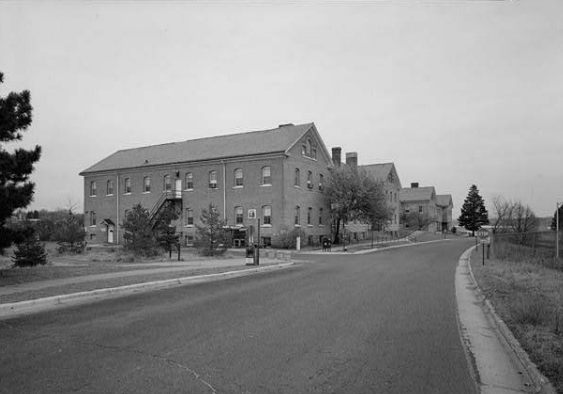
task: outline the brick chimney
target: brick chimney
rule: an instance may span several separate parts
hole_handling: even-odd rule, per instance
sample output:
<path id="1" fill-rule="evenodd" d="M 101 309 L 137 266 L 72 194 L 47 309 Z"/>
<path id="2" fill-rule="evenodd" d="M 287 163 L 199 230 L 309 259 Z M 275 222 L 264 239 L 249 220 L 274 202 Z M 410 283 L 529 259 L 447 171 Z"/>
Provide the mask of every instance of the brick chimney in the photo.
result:
<path id="1" fill-rule="evenodd" d="M 346 154 L 346 164 L 349 166 L 354 166 L 354 167 L 358 165 L 358 156 L 357 152 L 349 152 L 347 153 Z"/>
<path id="2" fill-rule="evenodd" d="M 417 188 L 419 187 L 419 183 L 417 182 L 413 183 L 411 183 L 411 188 Z"/>
<path id="3" fill-rule="evenodd" d="M 333 163 L 336 167 L 340 167 L 341 163 L 341 147 L 333 147 L 332 150 L 332 159 Z"/>

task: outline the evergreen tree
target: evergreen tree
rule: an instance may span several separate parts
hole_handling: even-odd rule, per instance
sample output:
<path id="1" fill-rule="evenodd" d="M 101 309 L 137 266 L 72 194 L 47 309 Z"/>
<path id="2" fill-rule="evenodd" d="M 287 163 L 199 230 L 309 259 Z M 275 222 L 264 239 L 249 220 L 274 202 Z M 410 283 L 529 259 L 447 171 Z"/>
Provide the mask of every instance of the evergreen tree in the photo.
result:
<path id="1" fill-rule="evenodd" d="M 15 210 L 26 207 L 32 200 L 35 184 L 29 181 L 29 176 L 32 172 L 34 163 L 39 160 L 41 153 L 41 147 L 37 146 L 31 150 L 26 150 L 18 148 L 9 153 L 2 144 L 21 140 L 23 132 L 27 130 L 32 121 L 32 107 L 30 103 L 30 92 L 25 90 L 20 93 L 11 92 L 5 97 L 0 97 L 0 194 L 1 198 L 0 207 L 0 253 L 5 248 L 11 245 L 15 236 L 14 231 L 6 226 L 7 221 Z M 0 71 L 0 84 L 3 83 L 3 75 Z"/>
<path id="2" fill-rule="evenodd" d="M 563 230 L 563 205 L 561 205 L 558 210 L 559 212 L 559 230 Z M 556 210 L 552 219 L 551 228 L 552 230 L 556 230 L 557 226 L 557 210 Z"/>
<path id="3" fill-rule="evenodd" d="M 137 254 L 148 256 L 155 256 L 158 252 L 158 243 L 150 219 L 150 215 L 148 210 L 137 203 L 127 214 L 121 226 L 124 230 L 124 245 L 125 249 L 130 250 Z"/>
<path id="4" fill-rule="evenodd" d="M 458 220 L 459 226 L 463 227 L 472 232 L 472 236 L 483 225 L 489 224 L 488 215 L 484 201 L 480 195 L 476 185 L 472 185 L 469 190 L 468 194 L 461 209 L 461 214 Z"/>
<path id="5" fill-rule="evenodd" d="M 169 257 L 172 257 L 172 246 L 178 244 L 179 240 L 179 236 L 176 232 L 176 226 L 171 225 L 172 221 L 176 220 L 180 217 L 173 204 L 169 202 L 159 212 L 155 220 L 154 230 L 156 231 L 156 236 L 158 241 L 165 250 L 169 252 Z"/>
<path id="6" fill-rule="evenodd" d="M 18 243 L 12 259 L 16 267 L 32 267 L 39 264 L 44 265 L 47 263 L 47 254 L 45 251 L 44 245 L 39 241 L 35 235 L 32 235 L 27 237 L 22 243 Z"/>
<path id="7" fill-rule="evenodd" d="M 211 203 L 208 210 L 203 209 L 200 218 L 201 224 L 196 225 L 197 229 L 196 237 L 194 245 L 198 250 L 198 253 L 205 256 L 223 255 L 228 247 L 228 238 L 224 229 L 225 223 L 220 219 L 218 210 Z"/>

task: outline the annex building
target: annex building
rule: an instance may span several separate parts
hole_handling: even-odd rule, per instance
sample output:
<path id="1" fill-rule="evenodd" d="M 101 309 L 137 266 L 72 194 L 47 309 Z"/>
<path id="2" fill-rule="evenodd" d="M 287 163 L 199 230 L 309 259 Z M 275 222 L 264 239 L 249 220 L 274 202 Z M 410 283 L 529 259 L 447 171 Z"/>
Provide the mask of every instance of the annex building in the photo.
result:
<path id="1" fill-rule="evenodd" d="M 205 138 L 117 151 L 81 172 L 84 179 L 84 205 L 87 239 L 93 242 L 119 243 L 124 238 L 120 226 L 128 210 L 139 203 L 154 216 L 165 203 L 173 203 L 181 214 L 174 224 L 185 245 L 192 244 L 201 212 L 212 203 L 231 230 L 234 246 L 244 246 L 245 241 L 257 234 L 258 219 L 260 219 L 260 241 L 267 246 L 295 228 L 301 228 L 306 234 L 303 244 L 317 244 L 325 237 L 329 237 L 331 228 L 328 202 L 323 193 L 331 158 L 313 122 L 299 125 L 285 124 L 273 129 Z"/>

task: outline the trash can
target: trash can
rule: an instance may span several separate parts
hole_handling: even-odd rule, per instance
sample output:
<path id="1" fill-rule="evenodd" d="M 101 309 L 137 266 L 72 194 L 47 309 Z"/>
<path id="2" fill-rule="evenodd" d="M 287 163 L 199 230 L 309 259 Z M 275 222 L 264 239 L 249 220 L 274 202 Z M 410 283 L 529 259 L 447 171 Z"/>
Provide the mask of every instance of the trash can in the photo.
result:
<path id="1" fill-rule="evenodd" d="M 246 248 L 246 265 L 254 265 L 254 257 L 255 249 L 252 245 L 248 245 Z"/>

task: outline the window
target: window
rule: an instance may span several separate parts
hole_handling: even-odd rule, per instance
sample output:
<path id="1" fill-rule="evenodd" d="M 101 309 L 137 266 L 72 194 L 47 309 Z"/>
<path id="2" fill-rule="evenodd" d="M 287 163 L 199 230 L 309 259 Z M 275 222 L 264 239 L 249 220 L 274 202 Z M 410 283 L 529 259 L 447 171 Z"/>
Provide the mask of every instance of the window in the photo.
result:
<path id="1" fill-rule="evenodd" d="M 243 224 L 243 208 L 239 206 L 240 207 L 235 207 L 235 224 Z"/>
<path id="2" fill-rule="evenodd" d="M 124 193 L 127 194 L 131 194 L 131 182 L 130 178 L 125 178 L 124 185 Z"/>
<path id="3" fill-rule="evenodd" d="M 295 174 L 294 185 L 300 187 L 300 169 L 298 168 L 295 169 Z"/>
<path id="4" fill-rule="evenodd" d="M 419 213 L 423 213 L 423 206 L 419 206 L 418 209 L 419 207 Z"/>
<path id="5" fill-rule="evenodd" d="M 295 225 L 299 225 L 300 223 L 300 207 L 298 206 L 295 207 L 294 223 Z"/>
<path id="6" fill-rule="evenodd" d="M 310 157 L 312 154 L 312 143 L 310 139 L 308 139 L 307 142 L 307 153 Z"/>
<path id="7" fill-rule="evenodd" d="M 311 157 L 315 159 L 317 158 L 317 152 L 315 148 L 312 149 Z"/>
<path id="8" fill-rule="evenodd" d="M 312 225 L 312 212 L 313 210 L 310 206 L 307 211 L 307 225 Z"/>
<path id="9" fill-rule="evenodd" d="M 235 169 L 234 174 L 234 181 L 235 187 L 243 186 L 243 173 L 242 169 L 238 168 L 240 169 Z"/>
<path id="10" fill-rule="evenodd" d="M 171 181 L 171 176 L 167 174 L 167 175 L 164 176 L 164 180 L 163 189 L 165 191 L 170 191 L 172 190 Z"/>
<path id="11" fill-rule="evenodd" d="M 217 188 L 217 174 L 215 170 L 209 172 L 209 188 L 213 188 L 211 189 Z"/>
<path id="12" fill-rule="evenodd" d="M 150 193 L 151 189 L 151 178 L 149 177 L 145 177 L 143 183 L 143 192 L 146 193 Z"/>
<path id="13" fill-rule="evenodd" d="M 406 214 L 410 213 L 410 208 L 408 207 L 405 208 L 405 212 Z"/>
<path id="14" fill-rule="evenodd" d="M 266 166 L 262 168 L 262 185 L 271 185 L 271 167 L 267 166 Z"/>
<path id="15" fill-rule="evenodd" d="M 319 190 L 321 190 L 321 192 L 324 188 L 324 176 L 323 174 L 319 174 Z"/>
<path id="16" fill-rule="evenodd" d="M 96 226 L 96 215 L 95 211 L 91 211 L 90 214 L 90 225 L 92 226 Z"/>
<path id="17" fill-rule="evenodd" d="M 194 242 L 194 236 L 192 235 L 186 235 L 185 238 L 185 242 L 186 246 L 192 246 Z"/>
<path id="18" fill-rule="evenodd" d="M 271 225 L 271 206 L 263 206 L 262 208 L 262 212 L 263 224 L 266 225 Z"/>
<path id="19" fill-rule="evenodd" d="M 96 196 L 97 192 L 97 185 L 95 181 L 92 181 L 90 184 L 90 196 Z"/>
<path id="20" fill-rule="evenodd" d="M 307 153 L 307 148 L 305 144 L 303 144 L 302 147 L 302 155 L 306 155 Z"/>
<path id="21" fill-rule="evenodd" d="M 108 180 L 106 186 L 106 195 L 113 195 L 114 189 L 114 187 L 113 180 Z"/>
<path id="22" fill-rule="evenodd" d="M 307 176 L 307 186 L 309 189 L 313 189 L 313 176 L 311 171 L 308 171 Z"/>
<path id="23" fill-rule="evenodd" d="M 190 173 L 186 173 L 185 178 L 186 189 L 191 190 L 194 188 L 193 185 L 193 173 L 189 172 Z"/>
<path id="24" fill-rule="evenodd" d="M 271 247 L 271 237 L 262 237 L 262 246 L 265 247 Z"/>
<path id="25" fill-rule="evenodd" d="M 189 225 L 193 225 L 194 223 L 194 214 L 193 209 L 187 208 L 186 211 L 186 224 Z"/>
<path id="26" fill-rule="evenodd" d="M 319 218 L 318 223 L 319 225 L 323 225 L 323 208 L 319 208 Z"/>
<path id="27" fill-rule="evenodd" d="M 392 172 L 388 174 L 388 182 L 392 184 L 394 183 L 394 176 Z"/>

